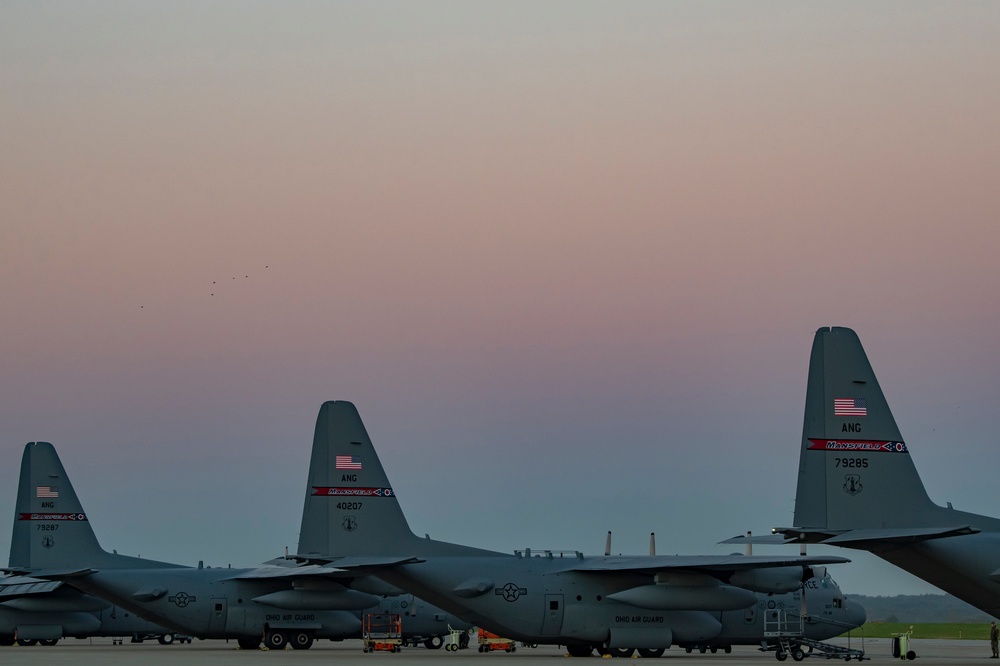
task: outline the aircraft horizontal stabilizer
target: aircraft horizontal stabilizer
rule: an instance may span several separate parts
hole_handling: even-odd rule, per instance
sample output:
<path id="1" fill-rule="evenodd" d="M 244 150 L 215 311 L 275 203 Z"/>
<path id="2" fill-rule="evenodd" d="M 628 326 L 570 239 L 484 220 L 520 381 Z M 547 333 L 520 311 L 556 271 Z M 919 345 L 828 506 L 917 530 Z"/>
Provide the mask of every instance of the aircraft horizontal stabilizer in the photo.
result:
<path id="1" fill-rule="evenodd" d="M 252 580 L 285 578 L 289 579 L 319 576 L 335 576 L 347 573 L 344 569 L 333 567 L 323 567 L 315 565 L 307 565 L 299 567 L 265 566 L 243 571 L 229 579 L 234 580 Z"/>
<path id="2" fill-rule="evenodd" d="M 30 576 L 33 578 L 51 581 L 68 581 L 74 578 L 80 578 L 89 576 L 99 571 L 96 569 L 85 568 L 81 569 L 76 569 L 56 570 L 58 569 L 31 571 Z M 30 573 L 22 571 L 18 572 L 11 570 L 7 570 L 13 573 Z"/>
<path id="3" fill-rule="evenodd" d="M 745 535 L 740 535 L 718 542 L 720 544 L 748 544 L 771 545 L 785 545 L 791 543 L 795 543 L 795 539 L 784 536 L 780 534 L 768 534 L 748 537 Z"/>
<path id="4" fill-rule="evenodd" d="M 10 599 L 51 592 L 63 585 L 61 581 L 53 581 L 43 580 L 27 577 L 18 576 L 0 580 L 0 602 Z"/>
<path id="5" fill-rule="evenodd" d="M 388 568 L 426 561 L 416 557 L 395 557 L 391 556 L 381 557 L 351 556 L 337 559 L 324 557 L 319 559 L 311 555 L 293 555 L 294 559 L 307 562 L 315 562 L 332 563 L 343 572 L 349 571 L 355 575 L 362 569 L 375 569 Z"/>
<path id="6" fill-rule="evenodd" d="M 836 533 L 798 528 L 776 528 L 775 532 L 789 537 L 794 541 L 801 541 L 849 547 L 861 547 L 872 542 L 885 543 L 913 543 L 933 539 L 947 538 L 978 533 L 981 530 L 967 526 L 900 528 L 868 529 L 852 530 Z"/>

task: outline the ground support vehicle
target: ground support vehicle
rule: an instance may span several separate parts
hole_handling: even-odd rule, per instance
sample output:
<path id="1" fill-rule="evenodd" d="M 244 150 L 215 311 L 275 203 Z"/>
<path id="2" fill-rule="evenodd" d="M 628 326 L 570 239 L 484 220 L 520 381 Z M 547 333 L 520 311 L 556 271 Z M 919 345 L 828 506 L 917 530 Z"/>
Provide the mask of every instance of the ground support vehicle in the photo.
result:
<path id="1" fill-rule="evenodd" d="M 402 637 L 401 614 L 371 614 L 364 615 L 363 626 L 363 652 L 367 653 L 376 651 L 399 652 L 403 641 Z"/>
<path id="2" fill-rule="evenodd" d="M 487 631 L 479 627 L 478 639 L 479 643 L 479 652 L 483 653 L 502 650 L 509 653 L 516 651 L 516 647 L 515 642 L 511 639 L 501 637 L 498 635 Z"/>

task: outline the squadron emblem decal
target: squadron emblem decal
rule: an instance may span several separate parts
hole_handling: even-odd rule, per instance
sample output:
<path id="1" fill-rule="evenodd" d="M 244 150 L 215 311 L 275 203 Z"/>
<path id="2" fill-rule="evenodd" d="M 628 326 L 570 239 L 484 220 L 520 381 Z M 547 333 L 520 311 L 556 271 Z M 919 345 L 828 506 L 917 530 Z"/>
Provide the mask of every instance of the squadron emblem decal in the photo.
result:
<path id="1" fill-rule="evenodd" d="M 507 602 L 513 602 L 517 600 L 520 595 L 526 595 L 528 592 L 526 588 L 521 588 L 513 583 L 507 583 L 501 588 L 495 588 L 495 594 L 502 596 Z"/>
<path id="2" fill-rule="evenodd" d="M 41 543 L 42 546 L 47 549 L 54 547 L 54 539 L 50 536 L 46 536 L 42 538 Z"/>
<path id="3" fill-rule="evenodd" d="M 845 475 L 844 491 L 851 496 L 857 496 L 863 489 L 861 482 L 860 475 L 853 474 Z"/>
<path id="4" fill-rule="evenodd" d="M 344 516 L 342 523 L 342 528 L 347 531 L 354 531 L 358 526 L 356 517 L 352 516 Z"/>

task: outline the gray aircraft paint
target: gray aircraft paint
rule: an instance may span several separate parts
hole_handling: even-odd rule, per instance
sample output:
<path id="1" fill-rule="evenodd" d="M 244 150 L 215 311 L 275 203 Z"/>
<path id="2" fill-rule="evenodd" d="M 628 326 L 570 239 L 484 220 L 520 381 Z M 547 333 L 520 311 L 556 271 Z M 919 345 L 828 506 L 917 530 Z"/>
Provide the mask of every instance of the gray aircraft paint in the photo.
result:
<path id="1" fill-rule="evenodd" d="M 774 528 L 789 538 L 868 551 L 992 615 L 1000 618 L 1000 583 L 996 580 L 1000 550 L 1000 520 L 936 505 L 929 498 L 856 332 L 848 328 L 820 328 L 815 335 L 810 360 L 793 528 Z M 834 401 L 843 400 L 838 409 Z"/>
<path id="2" fill-rule="evenodd" d="M 294 562 L 251 568 L 195 568 L 109 553 L 101 549 L 90 522 L 52 444 L 40 442 L 25 445 L 11 549 L 11 569 L 30 572 L 39 577 L 67 582 L 77 589 L 117 605 L 147 620 L 181 633 L 202 638 L 260 639 L 265 633 L 316 638 L 340 639 L 361 636 L 361 612 L 387 612 L 405 604 L 404 636 L 440 636 L 448 633 L 448 623 L 460 629 L 469 625 L 411 596 L 381 598 L 390 588 L 370 580 L 357 580 L 358 586 L 371 588 L 370 592 L 348 588 L 333 578 L 334 572 L 311 566 L 295 566 Z"/>
<path id="3" fill-rule="evenodd" d="M 516 639 L 540 643 L 556 643 L 588 649 L 592 646 L 656 649 L 671 646 L 759 642 L 763 632 L 758 626 L 748 630 L 747 612 L 772 601 L 790 605 L 810 565 L 845 561 L 826 558 L 715 556 L 585 557 L 581 553 L 552 551 L 500 553 L 418 537 L 412 533 L 356 408 L 347 401 L 325 402 L 318 415 L 297 558 L 375 575 L 491 631 Z M 863 610 L 848 600 L 829 617 L 845 624 L 838 626 L 816 621 L 807 630 L 818 639 L 836 635 L 865 621 Z M 643 606 L 613 600 L 610 596 L 655 585 L 662 594 L 648 595 Z M 731 585 L 731 579 L 742 577 L 744 587 Z"/>

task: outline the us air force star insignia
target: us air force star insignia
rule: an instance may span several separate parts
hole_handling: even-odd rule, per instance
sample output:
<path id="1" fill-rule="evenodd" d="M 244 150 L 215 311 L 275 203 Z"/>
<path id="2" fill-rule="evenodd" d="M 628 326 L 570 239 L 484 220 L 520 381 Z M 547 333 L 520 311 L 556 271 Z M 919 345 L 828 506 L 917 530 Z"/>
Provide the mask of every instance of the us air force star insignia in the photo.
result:
<path id="1" fill-rule="evenodd" d="M 845 482 L 843 487 L 846 493 L 850 495 L 855 496 L 863 490 L 863 487 L 860 481 L 860 475 L 851 474 L 845 476 Z"/>
<path id="2" fill-rule="evenodd" d="M 495 594 L 503 596 L 504 599 L 509 602 L 515 602 L 520 595 L 526 595 L 528 592 L 526 588 L 521 588 L 513 583 L 507 583 L 501 588 L 495 588 Z"/>
<path id="3" fill-rule="evenodd" d="M 174 603 L 179 607 L 184 607 L 193 602 L 196 601 L 196 597 L 183 592 L 179 592 L 175 595 L 168 597 L 168 601 Z"/>

